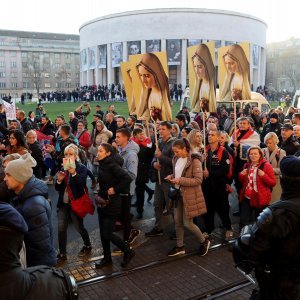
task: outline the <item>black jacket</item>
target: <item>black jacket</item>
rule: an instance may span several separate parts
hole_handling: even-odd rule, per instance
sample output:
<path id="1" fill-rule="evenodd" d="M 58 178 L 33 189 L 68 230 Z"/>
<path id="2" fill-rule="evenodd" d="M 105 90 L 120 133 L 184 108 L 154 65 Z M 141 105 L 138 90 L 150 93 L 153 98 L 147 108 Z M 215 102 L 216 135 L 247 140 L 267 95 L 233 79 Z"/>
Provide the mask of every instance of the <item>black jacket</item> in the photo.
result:
<path id="1" fill-rule="evenodd" d="M 44 163 L 44 161 L 42 149 L 41 145 L 36 141 L 32 144 L 28 144 L 30 152 L 31 152 L 32 157 L 36 160 L 37 164 L 38 165 L 34 168 L 39 167 L 43 167 Z"/>
<path id="2" fill-rule="evenodd" d="M 261 142 L 264 143 L 264 137 L 270 132 L 275 132 L 279 139 L 279 136 L 280 138 L 282 124 L 281 124 L 278 122 L 274 123 L 267 123 L 263 129 L 262 133 L 261 134 Z"/>
<path id="3" fill-rule="evenodd" d="M 281 137 L 279 140 L 280 140 L 278 146 L 284 150 L 286 151 L 286 155 L 293 155 L 298 151 L 300 150 L 300 145 L 292 135 L 290 138 L 289 138 L 284 142 Z"/>
<path id="4" fill-rule="evenodd" d="M 106 207 L 100 210 L 102 215 L 113 216 L 118 216 L 121 212 L 121 204 L 120 193 L 129 193 L 129 189 L 131 181 L 131 178 L 127 172 L 122 168 L 123 160 L 119 154 L 114 154 L 100 161 L 99 160 L 99 165 L 98 180 L 100 189 L 99 190 L 99 195 L 105 199 L 109 198 L 110 204 Z M 107 190 L 112 187 L 113 187 L 116 193 L 116 194 L 108 197 Z"/>
<path id="5" fill-rule="evenodd" d="M 29 130 L 33 129 L 31 122 L 28 122 L 30 121 L 26 118 L 25 118 L 21 121 L 20 122 L 20 123 L 22 127 L 22 129 L 25 135 L 26 135 L 26 134 Z"/>
<path id="6" fill-rule="evenodd" d="M 76 162 L 76 174 L 77 175 L 73 176 L 69 173 L 67 182 L 72 192 L 74 199 L 77 199 L 84 195 L 85 191 L 87 174 L 87 167 L 80 163 Z M 64 204 L 63 200 L 66 187 L 66 183 L 64 179 L 60 184 L 56 181 L 55 185 L 55 189 L 59 192 L 59 196 L 57 206 L 59 208 L 63 206 Z"/>
<path id="7" fill-rule="evenodd" d="M 138 153 L 138 169 L 136 181 L 138 184 L 138 182 L 147 183 L 149 180 L 149 170 L 151 166 L 151 161 L 152 161 L 155 150 L 155 145 L 156 144 L 152 143 L 152 147 L 150 148 L 143 145 L 139 144 L 140 149 Z"/>
<path id="8" fill-rule="evenodd" d="M 53 124 L 52 124 L 50 120 L 49 120 L 44 127 L 42 124 L 41 127 L 39 131 L 44 134 L 46 135 L 50 135 L 54 136 L 54 133 L 55 129 Z"/>

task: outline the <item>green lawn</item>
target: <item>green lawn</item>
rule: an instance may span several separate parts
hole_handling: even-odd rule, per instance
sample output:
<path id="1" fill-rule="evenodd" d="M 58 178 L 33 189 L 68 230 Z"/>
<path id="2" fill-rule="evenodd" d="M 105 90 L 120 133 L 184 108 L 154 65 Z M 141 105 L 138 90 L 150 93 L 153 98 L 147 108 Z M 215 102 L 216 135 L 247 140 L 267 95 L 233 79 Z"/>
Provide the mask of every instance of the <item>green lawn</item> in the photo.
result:
<path id="1" fill-rule="evenodd" d="M 53 122 L 58 115 L 63 115 L 68 122 L 68 113 L 75 110 L 82 102 L 78 102 L 74 103 L 73 102 L 51 103 L 51 104 L 47 102 L 43 104 L 45 110 L 47 114 Z M 128 116 L 128 109 L 127 102 L 106 102 L 100 101 L 102 102 L 91 102 L 91 107 L 92 111 L 88 118 L 88 122 L 91 123 L 92 121 L 92 116 L 95 111 L 95 107 L 97 104 L 101 105 L 103 111 L 106 112 L 110 104 L 114 104 L 117 113 L 126 117 Z M 26 103 L 24 107 L 21 103 L 16 104 L 20 109 L 25 111 L 26 116 L 30 110 L 34 111 L 38 104 L 34 103 Z M 180 102 L 175 102 L 172 108 L 173 120 L 180 108 Z"/>

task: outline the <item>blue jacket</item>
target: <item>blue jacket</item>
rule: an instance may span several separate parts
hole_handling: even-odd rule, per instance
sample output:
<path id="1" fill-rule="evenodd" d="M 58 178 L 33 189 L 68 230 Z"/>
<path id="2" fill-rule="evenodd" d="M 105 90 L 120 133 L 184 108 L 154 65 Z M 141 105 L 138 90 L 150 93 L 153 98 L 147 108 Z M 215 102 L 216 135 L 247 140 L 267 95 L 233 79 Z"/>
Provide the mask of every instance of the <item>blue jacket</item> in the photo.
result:
<path id="1" fill-rule="evenodd" d="M 46 184 L 33 176 L 26 184 L 19 194 L 13 198 L 13 204 L 26 221 L 28 227 L 28 231 L 25 235 L 24 240 L 26 248 L 27 267 L 41 265 L 55 266 L 57 261 L 56 256 L 56 251 L 53 244 L 53 231 L 51 217 L 51 209 L 49 201 L 47 200 L 48 196 L 48 188 Z"/>

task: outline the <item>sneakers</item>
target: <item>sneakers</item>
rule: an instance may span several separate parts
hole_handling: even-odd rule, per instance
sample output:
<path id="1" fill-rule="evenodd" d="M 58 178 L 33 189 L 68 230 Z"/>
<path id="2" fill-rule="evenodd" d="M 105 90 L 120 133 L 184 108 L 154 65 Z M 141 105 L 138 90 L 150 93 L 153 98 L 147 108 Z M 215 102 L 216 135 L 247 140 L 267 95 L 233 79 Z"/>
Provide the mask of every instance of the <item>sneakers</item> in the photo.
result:
<path id="1" fill-rule="evenodd" d="M 207 239 L 202 243 L 201 242 L 200 247 L 199 252 L 200 256 L 205 256 L 207 253 L 211 243 L 209 239 Z"/>
<path id="2" fill-rule="evenodd" d="M 226 241 L 230 241 L 233 237 L 233 231 L 231 230 L 226 230 L 225 235 L 225 239 Z"/>
<path id="3" fill-rule="evenodd" d="M 79 257 L 82 257 L 91 253 L 92 248 L 93 247 L 84 245 L 78 254 Z"/>
<path id="4" fill-rule="evenodd" d="M 135 255 L 135 254 L 134 250 L 129 250 L 129 251 L 124 253 L 123 263 L 122 261 L 121 265 L 123 268 L 127 267 L 127 266 L 131 260 Z"/>
<path id="5" fill-rule="evenodd" d="M 153 228 L 152 230 L 146 233 L 145 234 L 146 237 L 150 237 L 161 236 L 163 235 L 163 231 L 156 228 Z"/>
<path id="6" fill-rule="evenodd" d="M 169 250 L 168 256 L 171 257 L 180 255 L 184 255 L 185 254 L 185 250 L 184 247 L 180 247 L 176 246 L 170 251 Z"/>
<path id="7" fill-rule="evenodd" d="M 122 252 L 120 248 L 116 247 L 115 247 L 112 252 L 114 254 L 121 254 Z"/>
<path id="8" fill-rule="evenodd" d="M 132 229 L 130 233 L 130 235 L 128 240 L 128 244 L 131 244 L 129 245 L 133 244 L 137 237 L 140 235 L 141 231 L 142 230 Z"/>

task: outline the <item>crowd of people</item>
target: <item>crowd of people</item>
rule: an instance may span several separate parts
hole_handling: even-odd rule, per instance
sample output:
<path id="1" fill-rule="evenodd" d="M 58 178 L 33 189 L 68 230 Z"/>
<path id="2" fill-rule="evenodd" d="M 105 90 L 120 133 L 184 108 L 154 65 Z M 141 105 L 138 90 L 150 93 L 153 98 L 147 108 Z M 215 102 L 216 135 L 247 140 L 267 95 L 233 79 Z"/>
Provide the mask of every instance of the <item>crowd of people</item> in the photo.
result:
<path id="1" fill-rule="evenodd" d="M 151 230 L 145 234 L 148 238 L 164 235 L 163 216 L 169 213 L 174 219 L 174 233 L 177 243 L 166 255 L 175 256 L 184 254 L 184 227 L 190 230 L 199 242 L 199 253 L 202 257 L 207 254 L 215 227 L 215 212 L 220 217 L 224 231 L 224 239 L 228 241 L 233 238 L 233 234 L 228 196 L 236 190 L 240 209 L 232 213 L 239 218 L 240 228 L 254 222 L 264 208 L 281 199 L 280 174 L 279 164 L 286 155 L 300 156 L 300 113 L 291 106 L 285 116 L 281 107 L 262 114 L 257 107 L 251 107 L 246 111 L 240 112 L 236 123 L 232 113 L 222 109 L 219 115 L 213 113 L 205 115 L 200 114 L 192 121 L 186 107 L 179 111 L 174 123 L 163 121 L 157 124 L 138 122 L 134 116 L 127 117 L 118 114 L 112 104 L 105 113 L 99 104 L 93 112 L 88 102 L 82 102 L 75 110 L 69 112 L 68 119 L 59 114 L 53 124 L 40 103 L 35 111 L 31 111 L 26 115 L 24 111 L 18 109 L 15 120 L 11 120 L 6 127 L 5 110 L 1 110 L 0 120 L 2 169 L 0 177 L 1 201 L 12 204 L 25 220 L 29 230 L 24 233 L 26 254 L 23 264 L 28 266 L 43 265 L 52 266 L 67 260 L 67 235 L 69 218 L 84 242 L 78 256 L 90 255 L 93 246 L 84 224 L 84 218 L 74 212 L 71 203 L 87 194 L 87 177 L 91 177 L 95 205 L 97 209 L 104 258 L 95 264 L 97 269 L 112 264 L 110 243 L 117 247 L 112 250 L 124 252 L 122 266 L 126 268 L 135 254 L 132 245 L 141 232 L 132 226 L 131 206 L 136 207 L 137 219 L 143 219 L 145 192 L 150 202 L 154 195 L 155 224 Z M 48 198 L 48 185 L 54 185 L 58 199 L 58 254 L 54 247 L 51 214 L 54 208 Z M 116 224 L 122 226 L 123 234 L 122 238 L 114 232 Z M 87 117 L 90 113 L 94 116 L 92 123 L 88 124 Z M 150 181 L 156 183 L 153 191 L 148 185 Z"/>

